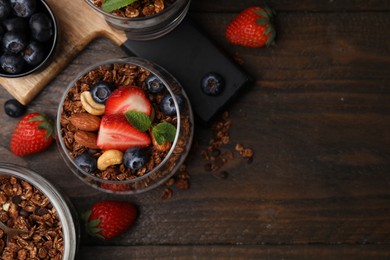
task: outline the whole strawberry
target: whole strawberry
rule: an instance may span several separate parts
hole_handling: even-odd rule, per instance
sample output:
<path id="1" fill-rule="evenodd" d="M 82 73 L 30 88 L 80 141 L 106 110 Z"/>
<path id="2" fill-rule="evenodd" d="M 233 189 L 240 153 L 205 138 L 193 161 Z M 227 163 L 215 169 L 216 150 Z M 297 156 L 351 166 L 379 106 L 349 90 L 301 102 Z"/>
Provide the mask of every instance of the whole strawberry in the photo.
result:
<path id="1" fill-rule="evenodd" d="M 53 141 L 55 136 L 54 126 L 52 120 L 43 114 L 36 112 L 25 114 L 16 126 L 12 135 L 10 144 L 10 148 L 13 153 L 18 156 L 25 156 L 40 152 L 48 148 Z"/>
<path id="2" fill-rule="evenodd" d="M 234 45 L 238 45 L 246 47 L 257 48 L 266 45 L 268 46 L 273 44 L 276 35 L 274 27 L 272 22 L 273 18 L 273 14 L 271 10 L 267 7 L 252 6 L 244 10 L 235 17 L 228 25 L 225 34 L 227 39 L 230 43 Z"/>
<path id="3" fill-rule="evenodd" d="M 90 210 L 82 214 L 82 218 L 84 219 L 86 226 L 87 233 L 95 237 L 105 240 L 111 239 L 120 235 L 127 230 L 132 226 L 137 216 L 137 209 L 134 204 L 128 202 L 122 201 L 100 201 L 93 204 Z"/>

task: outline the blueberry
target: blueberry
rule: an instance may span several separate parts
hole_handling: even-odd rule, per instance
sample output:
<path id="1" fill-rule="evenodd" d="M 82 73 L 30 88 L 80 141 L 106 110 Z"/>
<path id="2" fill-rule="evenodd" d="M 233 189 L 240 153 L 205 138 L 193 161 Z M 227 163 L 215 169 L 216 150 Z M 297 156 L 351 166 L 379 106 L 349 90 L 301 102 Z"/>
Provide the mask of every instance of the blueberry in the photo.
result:
<path id="1" fill-rule="evenodd" d="M 30 65 L 34 66 L 39 64 L 45 59 L 46 55 L 42 45 L 39 43 L 35 41 L 31 41 L 24 50 L 23 53 L 23 57 L 26 63 Z"/>
<path id="2" fill-rule="evenodd" d="M 49 40 L 53 34 L 53 26 L 52 21 L 46 14 L 42 13 L 35 13 L 30 17 L 29 24 L 32 37 L 37 40 L 41 42 L 44 42 Z"/>
<path id="3" fill-rule="evenodd" d="M 86 153 L 85 153 L 78 155 L 75 159 L 75 161 L 76 165 L 80 167 L 83 170 L 88 173 L 93 173 L 97 168 L 97 162 L 95 158 Z"/>
<path id="4" fill-rule="evenodd" d="M 10 6 L 8 1 L 6 0 L 0 0 L 0 20 L 2 20 L 8 17 L 10 14 L 12 10 L 11 6 Z"/>
<path id="5" fill-rule="evenodd" d="M 22 56 L 17 54 L 9 53 L 4 53 L 0 58 L 0 64 L 3 70 L 11 74 L 15 74 L 20 73 L 23 69 L 25 63 Z"/>
<path id="6" fill-rule="evenodd" d="M 9 31 L 11 32 L 6 32 L 3 36 L 2 43 L 3 45 L 3 49 L 9 52 L 16 53 L 17 53 L 23 50 L 26 46 L 28 42 L 25 34 L 21 32 L 15 31 Z"/>
<path id="7" fill-rule="evenodd" d="M 20 17 L 29 17 L 36 11 L 37 5 L 36 0 L 10 0 L 10 3 L 13 9 L 15 14 Z"/>
<path id="8" fill-rule="evenodd" d="M 15 99 L 8 99 L 4 104 L 4 110 L 7 115 L 11 117 L 19 117 L 23 115 L 26 111 L 27 107 L 25 106 Z"/>
<path id="9" fill-rule="evenodd" d="M 106 81 L 102 81 L 98 82 L 91 87 L 91 93 L 94 100 L 95 101 L 99 103 L 105 103 L 108 98 L 111 94 L 114 89 L 114 86 L 110 83 Z"/>
<path id="10" fill-rule="evenodd" d="M 124 154 L 123 161 L 125 166 L 130 169 L 134 170 L 138 170 L 144 166 L 147 162 L 149 158 L 148 151 L 144 148 L 137 147 L 133 147 L 126 150 Z"/>
<path id="11" fill-rule="evenodd" d="M 28 29 L 28 25 L 27 20 L 21 17 L 11 17 L 13 18 L 9 18 L 3 21 L 2 23 L 4 27 L 7 31 L 21 31 L 26 32 Z"/>
<path id="12" fill-rule="evenodd" d="M 175 116 L 176 114 L 176 109 L 175 105 L 174 100 L 170 94 L 164 96 L 160 103 L 160 108 L 163 113 L 168 116 Z M 179 109 L 180 109 L 184 106 L 183 97 L 178 95 L 174 95 L 178 104 Z"/>
<path id="13" fill-rule="evenodd" d="M 207 95 L 214 96 L 216 96 L 222 93 L 225 87 L 225 82 L 222 76 L 219 74 L 215 72 L 208 72 L 201 80 L 201 88 L 203 92 Z"/>
<path id="14" fill-rule="evenodd" d="M 149 92 L 154 93 L 158 93 L 165 87 L 163 83 L 158 77 L 154 75 L 150 75 L 145 81 L 146 81 L 147 87 Z"/>

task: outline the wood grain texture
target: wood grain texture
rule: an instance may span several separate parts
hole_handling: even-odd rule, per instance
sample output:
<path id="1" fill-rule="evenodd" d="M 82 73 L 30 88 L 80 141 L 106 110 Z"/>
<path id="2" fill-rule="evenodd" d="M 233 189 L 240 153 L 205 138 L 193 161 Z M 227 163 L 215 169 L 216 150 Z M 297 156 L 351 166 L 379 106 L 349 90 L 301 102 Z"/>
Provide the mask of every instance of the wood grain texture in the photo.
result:
<path id="1" fill-rule="evenodd" d="M 51 60 L 47 67 L 28 76 L 17 78 L 0 78 L 0 84 L 13 96 L 22 103 L 26 105 L 54 78 L 62 71 L 62 69 L 94 39 L 98 37 L 106 37 L 120 45 L 126 40 L 125 34 L 108 26 L 104 19 L 87 5 L 84 0 L 61 1 L 53 0 L 48 0 L 47 2 L 56 17 L 58 26 L 58 43 L 54 52 Z"/>
<path id="2" fill-rule="evenodd" d="M 295 259 L 299 260 L 306 259 L 316 259 L 320 260 L 331 259 L 353 259 L 358 260 L 375 259 L 380 260 L 388 259 L 388 250 L 383 246 L 297 246 L 224 246 L 217 245 L 213 246 L 167 246 L 123 247 L 120 254 L 116 256 L 121 259 L 176 259 L 180 260 L 187 259 L 210 259 L 223 260 L 232 259 L 236 260 L 245 259 Z M 103 247 L 98 249 L 95 253 L 91 254 L 94 248 L 89 247 L 80 250 L 79 259 L 93 259 L 96 252 L 99 256 L 99 260 L 112 259 L 112 252 L 118 249 L 114 247 Z"/>
<path id="3" fill-rule="evenodd" d="M 222 148 L 231 152 L 237 142 L 253 148 L 255 155 L 253 162 L 249 163 L 237 155 L 221 169 L 228 173 L 228 179 L 221 179 L 206 171 L 200 151 L 206 147 L 211 137 L 211 128 L 196 124 L 194 150 L 186 162 L 191 178 L 189 191 L 175 189 L 172 200 L 164 201 L 160 199 L 163 187 L 138 196 L 125 197 L 103 194 L 85 185 L 67 169 L 55 146 L 43 153 L 24 158 L 14 157 L 9 150 L 8 143 L 17 120 L 7 117 L 0 106 L 0 159 L 30 167 L 60 187 L 71 199 L 77 210 L 81 211 L 96 201 L 104 199 L 118 199 L 133 202 L 139 206 L 140 214 L 134 227 L 122 236 L 111 241 L 96 241 L 81 232 L 79 259 L 327 259 L 388 259 L 390 255 L 390 76 L 390 37 L 388 33 L 389 16 L 385 1 L 345 1 L 336 5 L 345 5 L 348 11 L 341 10 L 317 12 L 324 9 L 325 1 L 311 2 L 314 12 L 295 1 L 269 1 L 270 6 L 290 3 L 290 7 L 277 16 L 278 39 L 275 48 L 249 49 L 229 45 L 224 38 L 224 29 L 235 14 L 231 12 L 255 1 L 226 1 L 226 8 L 219 9 L 210 1 L 197 0 L 193 5 L 196 9 L 189 14 L 213 41 L 257 79 L 255 83 L 230 106 L 229 111 L 233 124 L 230 133 L 230 144 Z M 44 111 L 55 117 L 58 100 L 69 81 L 84 67 L 101 60 L 125 55 L 115 43 L 105 38 L 94 39 L 31 103 L 28 109 Z M 0 104 L 4 103 L 11 95 L 0 88 Z"/>

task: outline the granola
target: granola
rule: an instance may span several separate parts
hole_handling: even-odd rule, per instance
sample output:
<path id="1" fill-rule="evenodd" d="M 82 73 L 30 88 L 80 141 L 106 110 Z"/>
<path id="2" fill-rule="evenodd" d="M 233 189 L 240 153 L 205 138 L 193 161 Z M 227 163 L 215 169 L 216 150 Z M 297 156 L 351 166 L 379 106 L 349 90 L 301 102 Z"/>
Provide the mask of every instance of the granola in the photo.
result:
<path id="1" fill-rule="evenodd" d="M 0 253 L 1 259 L 7 260 L 16 259 L 62 259 L 64 251 L 64 241 L 61 222 L 55 208 L 52 205 L 48 198 L 41 191 L 24 180 L 9 176 L 0 176 L 0 221 L 11 228 L 27 231 L 28 232 L 8 237 L 4 231 L 0 229 Z"/>
<path id="2" fill-rule="evenodd" d="M 207 147 L 201 151 L 201 154 L 206 163 L 204 166 L 204 170 L 208 172 L 212 172 L 216 176 L 222 179 L 226 179 L 229 173 L 225 171 L 220 171 L 224 165 L 235 157 L 234 152 L 228 149 L 223 149 L 223 146 L 230 144 L 230 129 L 232 126 L 232 121 L 229 116 L 229 113 L 226 111 L 222 114 L 220 119 L 215 121 L 212 126 L 212 138 L 210 139 Z M 252 148 L 246 147 L 242 143 L 237 143 L 234 148 L 237 153 L 249 163 L 253 161 L 254 152 Z"/>
<path id="3" fill-rule="evenodd" d="M 77 80 L 73 87 L 69 91 L 63 103 L 60 120 L 61 130 L 61 136 L 66 149 L 72 159 L 83 153 L 88 153 L 98 160 L 102 155 L 104 151 L 98 149 L 92 149 L 84 145 L 86 143 L 78 141 L 75 137 L 78 129 L 71 121 L 71 117 L 77 114 L 87 113 L 84 108 L 80 99 L 81 93 L 90 90 L 92 85 L 98 82 L 103 81 L 113 83 L 115 87 L 126 86 L 136 86 L 142 88 L 145 92 L 153 107 L 154 114 L 153 119 L 154 124 L 163 122 L 167 122 L 178 127 L 178 120 L 177 116 L 168 116 L 160 111 L 159 104 L 162 98 L 168 93 L 167 88 L 158 93 L 148 92 L 145 81 L 152 73 L 148 70 L 135 64 L 123 63 L 116 64 L 102 65 L 90 71 Z M 175 146 L 169 149 L 160 149 L 152 144 L 148 149 L 151 155 L 149 160 L 142 168 L 135 170 L 126 167 L 124 163 L 120 163 L 99 169 L 90 174 L 103 180 L 114 181 L 118 181 L 117 183 L 102 183 L 100 187 L 108 190 L 123 191 L 131 190 L 148 187 L 154 180 L 162 178 L 174 170 L 183 155 L 187 152 L 192 132 L 192 126 L 189 115 L 189 108 L 186 104 L 180 112 L 180 121 L 181 121 L 179 138 Z M 124 184 L 119 181 L 128 181 L 136 179 L 148 173 L 161 164 L 165 160 L 164 166 L 153 174 L 139 181 Z M 173 84 L 168 87 L 176 94 L 181 94 L 181 86 Z"/>
<path id="4" fill-rule="evenodd" d="M 131 4 L 119 9 L 112 12 L 112 14 L 122 17 L 133 18 L 150 16 L 161 12 L 166 9 L 173 4 L 177 0 L 138 0 Z M 105 1 L 106 0 L 92 0 L 93 4 L 100 8 Z"/>

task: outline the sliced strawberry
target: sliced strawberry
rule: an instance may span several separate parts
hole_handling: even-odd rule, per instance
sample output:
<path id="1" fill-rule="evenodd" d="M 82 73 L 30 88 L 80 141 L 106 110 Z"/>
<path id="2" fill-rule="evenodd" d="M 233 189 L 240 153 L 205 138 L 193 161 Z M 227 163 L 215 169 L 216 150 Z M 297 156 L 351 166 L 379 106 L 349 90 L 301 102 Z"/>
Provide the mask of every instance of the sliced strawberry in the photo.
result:
<path id="1" fill-rule="evenodd" d="M 103 150 L 114 149 L 118 150 L 123 151 L 134 146 L 145 147 L 150 145 L 151 140 L 148 134 L 144 132 L 140 132 L 130 124 L 127 120 L 124 115 L 120 114 L 113 114 L 111 115 L 105 115 L 102 117 L 98 135 L 97 144 L 99 148 Z"/>
<path id="2" fill-rule="evenodd" d="M 130 110 L 135 110 L 146 114 L 150 117 L 152 110 L 152 106 L 150 102 L 141 88 L 134 86 L 128 87 L 115 89 L 109 97 L 106 102 L 105 109 L 105 115 L 116 114 L 123 114 Z"/>

